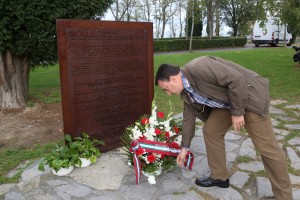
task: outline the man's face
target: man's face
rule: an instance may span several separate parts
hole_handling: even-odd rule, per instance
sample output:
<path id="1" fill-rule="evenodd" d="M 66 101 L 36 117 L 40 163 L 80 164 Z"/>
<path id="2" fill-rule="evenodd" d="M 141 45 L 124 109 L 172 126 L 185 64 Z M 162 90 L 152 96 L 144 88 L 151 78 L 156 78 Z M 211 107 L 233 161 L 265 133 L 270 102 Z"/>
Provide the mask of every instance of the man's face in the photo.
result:
<path id="1" fill-rule="evenodd" d="M 169 95 L 175 95 L 173 94 L 180 95 L 183 89 L 183 86 L 181 82 L 174 78 L 170 77 L 170 81 L 164 81 L 158 80 L 158 83 L 159 87 Z"/>

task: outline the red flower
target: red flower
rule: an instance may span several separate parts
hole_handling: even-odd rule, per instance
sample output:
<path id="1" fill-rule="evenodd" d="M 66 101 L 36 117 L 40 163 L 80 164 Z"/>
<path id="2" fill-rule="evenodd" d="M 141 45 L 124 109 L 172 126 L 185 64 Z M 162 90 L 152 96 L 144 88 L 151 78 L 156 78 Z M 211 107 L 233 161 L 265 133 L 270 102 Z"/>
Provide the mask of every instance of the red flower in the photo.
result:
<path id="1" fill-rule="evenodd" d="M 178 134 L 180 130 L 179 129 L 177 126 L 174 126 L 173 128 L 176 133 Z"/>
<path id="2" fill-rule="evenodd" d="M 169 147 L 172 148 L 178 148 L 180 146 L 175 142 L 173 142 L 169 144 Z"/>
<path id="3" fill-rule="evenodd" d="M 139 148 L 136 152 L 137 155 L 140 155 L 144 153 L 146 151 L 142 148 Z"/>
<path id="4" fill-rule="evenodd" d="M 146 140 L 146 137 L 143 135 L 138 138 L 141 139 Z"/>
<path id="5" fill-rule="evenodd" d="M 160 118 L 164 118 L 164 113 L 162 112 L 157 112 L 157 117 Z"/>
<path id="6" fill-rule="evenodd" d="M 158 135 L 160 135 L 161 134 L 161 130 L 157 128 L 155 130 L 155 134 Z"/>
<path id="7" fill-rule="evenodd" d="M 141 121 L 141 122 L 143 125 L 148 124 L 149 124 L 149 119 L 147 118 L 143 118 Z"/>
<path id="8" fill-rule="evenodd" d="M 166 132 L 165 134 L 167 138 L 171 136 L 170 135 L 169 132 Z"/>
<path id="9" fill-rule="evenodd" d="M 161 154 L 160 159 L 163 159 L 165 156 L 166 155 L 162 155 Z"/>
<path id="10" fill-rule="evenodd" d="M 147 158 L 147 160 L 151 163 L 155 162 L 156 158 L 153 154 L 150 154 Z"/>

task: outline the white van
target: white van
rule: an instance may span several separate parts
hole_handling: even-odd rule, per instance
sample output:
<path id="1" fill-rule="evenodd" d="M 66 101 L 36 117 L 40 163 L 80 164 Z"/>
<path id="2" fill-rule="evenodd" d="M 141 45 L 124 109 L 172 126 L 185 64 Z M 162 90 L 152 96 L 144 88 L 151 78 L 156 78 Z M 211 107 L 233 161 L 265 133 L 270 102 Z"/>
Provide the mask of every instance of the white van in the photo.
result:
<path id="1" fill-rule="evenodd" d="M 283 44 L 284 42 L 284 26 L 281 25 L 274 20 L 270 19 L 263 25 L 265 26 L 261 28 L 260 25 L 259 27 L 261 21 L 256 21 L 254 26 L 253 29 L 252 41 L 255 45 L 257 47 L 262 44 L 268 44 L 272 46 L 277 46 L 277 44 Z M 292 43 L 292 36 L 290 33 L 286 32 L 286 43 L 289 47 Z"/>

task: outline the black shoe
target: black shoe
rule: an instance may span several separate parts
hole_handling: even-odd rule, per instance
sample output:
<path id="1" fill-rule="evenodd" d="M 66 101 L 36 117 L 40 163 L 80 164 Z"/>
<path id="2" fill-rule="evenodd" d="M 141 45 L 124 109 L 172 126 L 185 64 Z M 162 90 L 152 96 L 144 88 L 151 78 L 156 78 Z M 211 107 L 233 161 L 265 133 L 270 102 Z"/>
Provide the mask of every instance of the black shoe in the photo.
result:
<path id="1" fill-rule="evenodd" d="M 229 179 L 224 180 L 214 179 L 213 179 L 209 177 L 207 178 L 196 179 L 195 184 L 199 186 L 205 187 L 209 187 L 216 186 L 223 188 L 228 188 L 229 186 Z"/>

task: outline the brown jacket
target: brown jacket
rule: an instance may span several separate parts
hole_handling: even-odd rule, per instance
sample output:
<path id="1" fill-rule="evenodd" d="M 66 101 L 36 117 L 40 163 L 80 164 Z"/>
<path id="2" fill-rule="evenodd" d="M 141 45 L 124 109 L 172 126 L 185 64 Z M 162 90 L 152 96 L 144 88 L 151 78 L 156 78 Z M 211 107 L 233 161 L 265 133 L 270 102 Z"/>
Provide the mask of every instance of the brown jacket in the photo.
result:
<path id="1" fill-rule="evenodd" d="M 206 97 L 228 103 L 231 105 L 230 110 L 231 114 L 237 116 L 243 115 L 246 109 L 262 115 L 267 115 L 268 113 L 270 99 L 269 94 L 269 85 L 268 80 L 260 76 L 256 73 L 245 68 L 237 64 L 221 58 L 209 56 L 203 56 L 195 59 L 186 64 L 181 70 L 185 77 L 197 93 Z M 184 101 L 183 124 L 183 135 L 182 146 L 190 146 L 190 143 L 195 133 L 195 118 L 197 117 L 204 122 L 208 118 L 211 108 L 210 108 L 201 104 L 195 104 L 191 105 L 188 100 L 185 92 L 181 92 L 181 97 Z"/>

